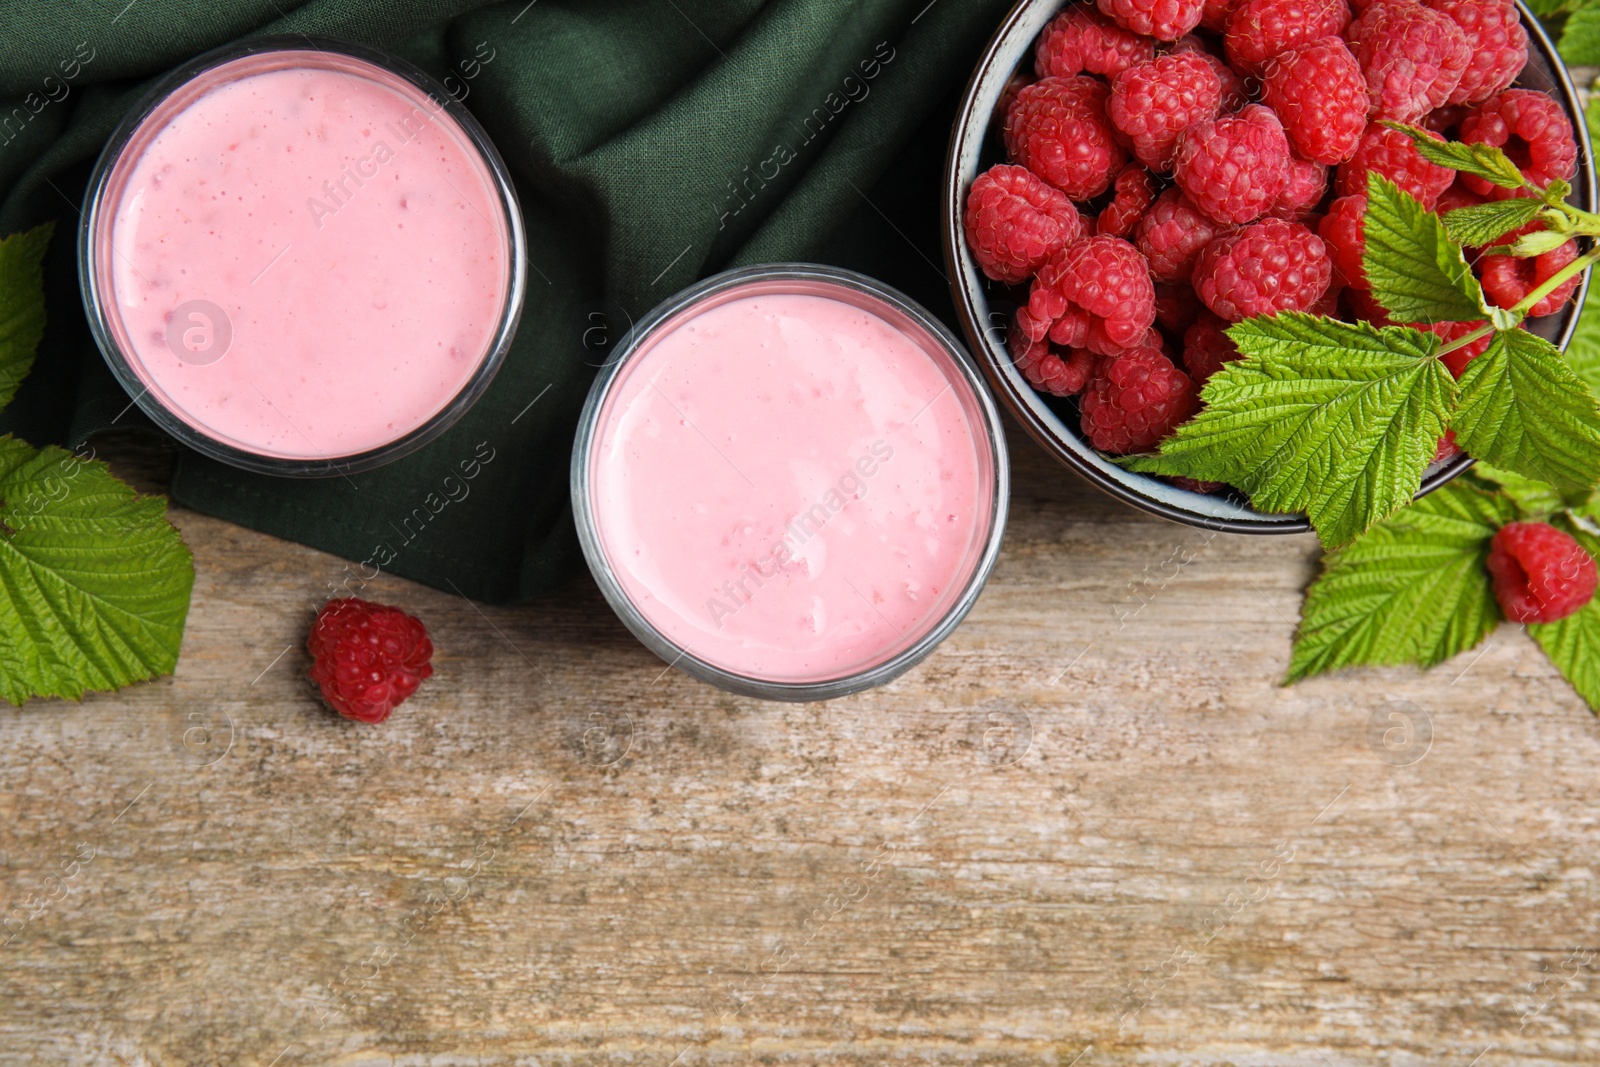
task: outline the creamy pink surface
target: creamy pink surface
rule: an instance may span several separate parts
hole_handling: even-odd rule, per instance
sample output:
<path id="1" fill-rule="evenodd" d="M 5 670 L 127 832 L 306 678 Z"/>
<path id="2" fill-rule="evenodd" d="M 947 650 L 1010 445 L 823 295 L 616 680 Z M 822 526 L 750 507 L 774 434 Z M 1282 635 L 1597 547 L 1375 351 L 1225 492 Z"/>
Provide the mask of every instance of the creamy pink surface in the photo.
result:
<path id="1" fill-rule="evenodd" d="M 435 111 L 421 92 L 378 68 L 346 57 L 331 57 L 343 70 L 283 65 L 282 53 L 237 60 L 201 77 L 215 84 L 173 115 L 159 111 L 146 122 L 162 127 L 136 157 L 124 156 L 112 178 L 112 247 L 99 257 L 112 278 L 107 315 L 121 318 L 129 357 L 156 397 L 195 428 L 247 451 L 284 458 L 344 457 L 384 445 L 425 423 L 457 394 L 479 366 L 498 325 L 510 281 L 506 219 L 487 167 L 453 119 Z M 167 346 L 168 320 L 177 306 L 198 298 L 222 307 L 232 324 L 232 344 L 220 361 L 204 366 L 182 360 Z"/>
<path id="2" fill-rule="evenodd" d="M 741 295 L 681 322 L 631 360 L 601 414 L 593 445 L 592 505 L 603 549 L 627 595 L 657 630 L 698 658 L 734 673 L 770 681 L 805 682 L 835 679 L 883 662 L 919 639 L 939 621 L 970 578 L 986 536 L 993 482 L 988 442 L 954 369 L 879 315 L 830 296 L 764 292 Z"/>

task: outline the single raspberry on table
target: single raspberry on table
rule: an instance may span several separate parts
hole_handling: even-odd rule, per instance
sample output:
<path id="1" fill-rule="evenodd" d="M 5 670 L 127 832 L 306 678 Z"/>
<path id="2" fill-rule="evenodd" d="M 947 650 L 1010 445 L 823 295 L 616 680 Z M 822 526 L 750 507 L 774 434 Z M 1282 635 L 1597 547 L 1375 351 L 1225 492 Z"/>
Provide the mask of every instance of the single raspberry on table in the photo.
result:
<path id="1" fill-rule="evenodd" d="M 1163 41 L 1174 41 L 1188 33 L 1199 24 L 1205 0 L 1096 0 L 1099 10 L 1127 30 Z"/>
<path id="2" fill-rule="evenodd" d="M 1125 237 L 1133 231 L 1156 198 L 1155 181 L 1147 170 L 1136 161 L 1123 167 L 1113 184 L 1115 192 L 1112 202 L 1103 209 L 1096 222 L 1096 234 Z"/>
<path id="3" fill-rule="evenodd" d="M 1053 255 L 1083 235 L 1078 212 L 1066 195 L 1021 166 L 997 165 L 977 178 L 970 189 L 963 221 L 968 244 L 985 275 L 995 280 L 1011 284 L 1026 281 Z"/>
<path id="4" fill-rule="evenodd" d="M 1066 347 L 1086 347 L 1103 355 L 1141 342 L 1154 323 L 1154 289 L 1147 262 L 1132 244 L 1117 237 L 1093 236 L 1073 244 L 1046 263 L 1035 279 L 1027 308 L 1032 319 L 1049 323 L 1051 339 Z"/>
<path id="5" fill-rule="evenodd" d="M 1332 279 L 1333 264 L 1324 241 L 1302 224 L 1268 217 L 1232 234 L 1216 239 L 1202 251 L 1195 267 L 1194 285 L 1204 303 L 1220 317 L 1234 323 L 1253 316 L 1284 311 L 1311 311 L 1326 294 Z"/>
<path id="6" fill-rule="evenodd" d="M 1577 258 L 1578 253 L 1575 241 L 1570 241 L 1536 257 L 1518 258 L 1507 255 L 1484 256 L 1478 263 L 1484 292 L 1498 308 L 1512 308 Z M 1555 313 L 1570 300 L 1579 283 L 1580 275 L 1574 275 L 1538 301 L 1528 311 L 1529 317 L 1539 317 Z M 1514 233 L 1494 243 L 1498 244 L 1514 238 Z"/>
<path id="7" fill-rule="evenodd" d="M 1416 198 L 1425 208 L 1433 209 L 1440 195 L 1455 181 L 1456 171 L 1429 162 L 1418 153 L 1415 146 L 1404 133 L 1374 122 L 1368 126 L 1351 158 L 1338 167 L 1335 178 L 1335 189 L 1338 196 L 1363 195 L 1367 194 L 1367 171 L 1376 171 Z"/>
<path id="8" fill-rule="evenodd" d="M 1195 122 L 1216 117 L 1221 106 L 1221 84 L 1214 69 L 1203 57 L 1192 53 L 1167 54 L 1125 70 L 1114 79 L 1106 112 L 1113 123 L 1129 139 L 1134 156 L 1153 171 L 1168 171 L 1178 136 Z"/>
<path id="9" fill-rule="evenodd" d="M 1183 366 L 1197 386 L 1203 387 L 1210 378 L 1223 364 L 1239 358 L 1238 348 L 1225 333 L 1228 323 L 1210 311 L 1203 311 L 1200 316 L 1183 334 Z"/>
<path id="10" fill-rule="evenodd" d="M 1352 157 L 1366 129 L 1370 101 L 1362 69 L 1341 38 L 1330 36 L 1307 42 L 1272 58 L 1263 77 L 1264 100 L 1281 119 L 1292 146 L 1303 158 L 1325 164 L 1337 164 Z"/>
<path id="11" fill-rule="evenodd" d="M 1425 0 L 1427 6 L 1451 18 L 1463 32 L 1469 46 L 1470 58 L 1459 83 L 1447 100 L 1452 104 L 1476 104 L 1509 87 L 1525 67 L 1528 57 L 1529 40 L 1515 4 L 1510 0 Z"/>
<path id="12" fill-rule="evenodd" d="M 1350 26 L 1347 37 L 1365 74 L 1375 117 L 1412 124 L 1446 103 L 1456 90 L 1472 58 L 1466 35 L 1451 18 L 1412 0 L 1380 0 L 1367 8 Z"/>
<path id="13" fill-rule="evenodd" d="M 1333 261 L 1336 281 L 1343 285 L 1367 288 L 1363 262 L 1364 248 L 1364 216 L 1367 204 L 1366 195 L 1356 194 L 1335 199 L 1318 226 L 1318 232 L 1327 246 Z"/>
<path id="14" fill-rule="evenodd" d="M 1198 392 L 1193 381 L 1156 348 L 1140 346 L 1103 360 L 1095 377 L 1089 382 L 1081 402 L 1081 429 L 1095 448 L 1114 455 L 1150 450 L 1196 412 Z"/>
<path id="15" fill-rule="evenodd" d="M 1237 115 L 1194 124 L 1180 136 L 1174 159 L 1174 178 L 1196 207 L 1216 221 L 1226 224 L 1242 224 L 1260 217 L 1273 206 L 1289 179 L 1290 153 L 1287 138 L 1272 111 L 1259 105 L 1249 105 Z"/>
<path id="16" fill-rule="evenodd" d="M 1086 200 L 1103 192 L 1127 158 L 1123 148 L 1116 142 L 1104 110 L 1110 88 L 1095 78 L 1082 75 L 1066 78 L 1048 77 L 1021 90 L 1008 116 L 1003 138 L 1012 161 L 1030 170 L 1075 200 Z"/>
<path id="17" fill-rule="evenodd" d="M 1317 39 L 1342 33 L 1351 18 L 1346 0 L 1243 0 L 1230 13 L 1225 34 L 1225 46 L 1229 64 L 1242 73 L 1259 75 L 1265 71 L 1269 60 L 1288 50 Z"/>
<path id="18" fill-rule="evenodd" d="M 1289 166 L 1290 179 L 1267 214 L 1292 221 L 1305 222 L 1314 215 L 1326 192 L 1328 185 L 1328 166 L 1296 158 L 1291 158 Z"/>
<path id="19" fill-rule="evenodd" d="M 1192 275 L 1194 263 L 1202 249 L 1227 228 L 1199 210 L 1179 188 L 1169 188 L 1160 195 L 1140 223 L 1136 236 L 1137 249 L 1147 257 L 1152 274 L 1158 281 L 1187 283 Z"/>
<path id="20" fill-rule="evenodd" d="M 1467 345 L 1441 354 L 1440 358 L 1455 378 L 1459 379 L 1470 362 L 1486 350 L 1492 339 L 1492 335 L 1486 335 Z M 1436 334 L 1447 345 L 1462 338 L 1486 325 L 1484 320 L 1464 322 L 1443 322 L 1427 324 L 1417 324 L 1420 328 Z"/>
<path id="21" fill-rule="evenodd" d="M 1041 391 L 1058 396 L 1074 395 L 1082 391 L 1095 367 L 1096 357 L 1083 349 L 1069 349 L 1065 358 L 1051 351 L 1049 343 L 1043 336 L 1036 339 L 1029 336 L 1031 324 L 1025 322 L 1028 313 L 1026 308 L 1018 308 L 1018 326 L 1010 339 L 1010 346 L 1014 356 L 1014 364 L 1030 385 Z"/>
<path id="22" fill-rule="evenodd" d="M 1154 41 L 1117 26 L 1091 8 L 1073 3 L 1053 19 L 1041 33 L 1035 49 L 1035 70 L 1040 77 L 1068 77 L 1087 71 L 1110 79 L 1133 64 L 1154 58 Z"/>
<path id="23" fill-rule="evenodd" d="M 1511 89 L 1492 97 L 1464 119 L 1461 125 L 1461 140 L 1466 143 L 1487 144 L 1501 148 L 1527 179 L 1542 187 L 1556 179 L 1570 179 L 1575 171 L 1577 148 L 1571 123 L 1560 104 L 1547 94 L 1536 90 Z M 1462 175 L 1462 181 L 1473 191 L 1495 200 L 1518 196 L 1519 190 L 1505 189 L 1473 175 Z"/>
<path id="24" fill-rule="evenodd" d="M 381 723 L 433 673 L 431 662 L 433 647 L 422 622 L 401 610 L 355 598 L 332 599 L 320 610 L 306 642 L 314 661 L 309 676 L 318 683 L 324 700 L 344 717 L 367 723 Z"/>
<path id="25" fill-rule="evenodd" d="M 1502 527 L 1493 537 L 1486 563 L 1498 602 L 1509 620 L 1520 623 L 1550 623 L 1572 615 L 1592 600 L 1597 584 L 1597 563 L 1573 537 L 1551 525 L 1540 522 L 1514 522 Z"/>

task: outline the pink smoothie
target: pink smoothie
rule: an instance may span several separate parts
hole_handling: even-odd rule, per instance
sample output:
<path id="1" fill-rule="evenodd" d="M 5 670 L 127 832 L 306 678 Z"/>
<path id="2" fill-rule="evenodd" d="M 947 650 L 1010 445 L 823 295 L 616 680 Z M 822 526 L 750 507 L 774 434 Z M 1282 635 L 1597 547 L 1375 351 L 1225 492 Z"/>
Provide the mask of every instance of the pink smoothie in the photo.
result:
<path id="1" fill-rule="evenodd" d="M 201 433 L 250 453 L 298 460 L 350 456 L 383 446 L 426 423 L 452 400 L 480 367 L 499 326 L 511 281 L 507 216 L 488 166 L 459 125 L 408 82 L 374 65 L 350 57 L 308 52 L 275 52 L 229 61 L 179 90 L 145 120 L 114 169 L 107 187 L 110 239 L 98 241 L 97 266 L 113 335 L 153 397 Z M 232 331 L 218 359 L 217 339 Z"/>
<path id="2" fill-rule="evenodd" d="M 730 672 L 769 682 L 831 681 L 879 664 L 913 644 L 939 622 L 973 574 L 988 531 L 993 495 L 992 452 L 968 385 L 919 327 L 899 328 L 842 286 L 812 286 L 815 294 L 775 291 L 754 283 L 721 295 L 724 302 L 680 315 L 632 358 L 611 390 L 594 435 L 591 502 L 603 551 L 631 601 L 664 636 L 696 657 Z"/>

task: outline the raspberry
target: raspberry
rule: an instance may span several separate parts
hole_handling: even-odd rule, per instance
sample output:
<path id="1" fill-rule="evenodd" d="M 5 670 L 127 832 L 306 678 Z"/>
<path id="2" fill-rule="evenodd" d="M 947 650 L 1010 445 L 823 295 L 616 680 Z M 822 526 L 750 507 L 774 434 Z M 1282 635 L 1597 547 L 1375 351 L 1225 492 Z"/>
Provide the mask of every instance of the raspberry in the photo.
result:
<path id="1" fill-rule="evenodd" d="M 1459 379 L 1464 372 L 1468 363 L 1486 350 L 1492 339 L 1492 335 L 1487 335 L 1463 347 L 1444 353 L 1440 358 L 1455 378 Z M 1427 324 L 1415 324 L 1420 328 L 1436 334 L 1446 344 L 1456 341 L 1487 324 L 1483 320 L 1467 322 L 1443 322 Z"/>
<path id="2" fill-rule="evenodd" d="M 1455 134 L 1461 121 L 1470 113 L 1471 108 L 1456 104 L 1448 104 L 1431 112 L 1420 122 L 1424 128 L 1447 140 L 1456 140 Z"/>
<path id="3" fill-rule="evenodd" d="M 1081 402 L 1081 429 L 1095 448 L 1111 454 L 1123 454 L 1151 449 L 1193 414 L 1197 406 L 1197 390 L 1193 381 L 1155 347 L 1136 347 L 1102 361 L 1099 373 L 1088 385 Z"/>
<path id="4" fill-rule="evenodd" d="M 1289 180 L 1289 150 L 1286 137 L 1270 111 L 1259 105 L 1249 105 L 1236 116 L 1196 123 L 1180 136 L 1174 159 L 1174 176 L 1178 185 L 1200 210 L 1218 222 L 1238 224 L 1254 220 L 1271 208 Z"/>
<path id="5" fill-rule="evenodd" d="M 1500 147 L 1530 181 L 1542 187 L 1555 179 L 1570 179 L 1574 173 L 1577 151 L 1572 126 L 1561 106 L 1547 94 L 1534 90 L 1512 89 L 1501 93 L 1482 104 L 1461 123 L 1461 140 L 1466 143 L 1481 143 Z M 1496 200 L 1518 195 L 1518 190 L 1504 189 L 1476 176 L 1463 175 L 1462 180 L 1472 191 Z"/>
<path id="6" fill-rule="evenodd" d="M 1376 171 L 1410 194 L 1431 210 L 1440 196 L 1455 180 L 1455 171 L 1426 161 L 1405 134 L 1374 122 L 1368 126 L 1353 156 L 1338 167 L 1335 180 L 1336 192 L 1340 197 L 1367 193 L 1367 170 Z"/>
<path id="7" fill-rule="evenodd" d="M 1154 42 L 1117 26 L 1090 8 L 1073 3 L 1053 19 L 1041 33 L 1035 50 L 1035 69 L 1040 77 L 1069 77 L 1085 71 L 1111 78 L 1136 63 L 1154 58 Z"/>
<path id="8" fill-rule="evenodd" d="M 1486 562 L 1496 597 L 1509 621 L 1521 623 L 1549 623 L 1572 615 L 1590 602 L 1597 586 L 1597 567 L 1594 559 L 1571 535 L 1543 522 L 1513 522 L 1502 527 L 1493 537 Z"/>
<path id="9" fill-rule="evenodd" d="M 1199 24 L 1205 0 L 1096 0 L 1100 11 L 1125 29 L 1164 41 L 1174 41 L 1191 31 Z"/>
<path id="10" fill-rule="evenodd" d="M 1575 241 L 1569 241 L 1549 252 L 1530 258 L 1517 258 L 1507 255 L 1486 256 L 1479 262 L 1483 291 L 1495 305 L 1502 308 L 1514 307 L 1537 288 L 1574 260 L 1578 254 Z M 1529 317 L 1539 317 L 1555 313 L 1572 297 L 1581 277 L 1574 275 L 1533 305 L 1528 312 Z"/>
<path id="11" fill-rule="evenodd" d="M 1244 74 L 1261 74 L 1268 60 L 1291 48 L 1326 36 L 1342 34 L 1351 15 L 1345 0 L 1244 0 L 1229 15 L 1225 37 L 1225 47 L 1230 65 Z"/>
<path id="12" fill-rule="evenodd" d="M 1269 60 L 1263 80 L 1265 102 L 1277 113 L 1295 150 L 1304 158 L 1327 165 L 1343 162 L 1353 155 L 1365 131 L 1370 103 L 1362 70 L 1341 38 L 1331 36 L 1310 41 Z"/>
<path id="13" fill-rule="evenodd" d="M 1321 164 L 1310 162 L 1297 158 L 1292 158 L 1289 165 L 1290 179 L 1269 212 L 1271 216 L 1294 221 L 1307 221 L 1313 214 L 1325 195 L 1328 185 L 1328 168 Z"/>
<path id="14" fill-rule="evenodd" d="M 1447 430 L 1443 436 L 1439 437 L 1433 462 L 1437 463 L 1449 460 L 1461 454 L 1462 450 L 1458 444 L 1453 430 Z"/>
<path id="15" fill-rule="evenodd" d="M 1245 78 L 1235 71 L 1198 36 L 1190 34 L 1176 42 L 1170 48 L 1171 54 L 1193 54 L 1202 57 L 1218 76 L 1221 93 L 1220 113 L 1234 113 L 1250 100 Z"/>
<path id="16" fill-rule="evenodd" d="M 1136 241 L 1139 251 L 1148 258 L 1150 269 L 1157 280 L 1169 282 L 1188 282 L 1200 250 L 1226 229 L 1196 208 L 1181 189 L 1172 188 L 1163 192 L 1141 222 L 1137 230 Z"/>
<path id="17" fill-rule="evenodd" d="M 1442 217 L 1449 211 L 1486 202 L 1484 197 L 1478 195 L 1466 187 L 1459 176 L 1454 183 L 1439 196 L 1433 210 Z"/>
<path id="18" fill-rule="evenodd" d="M 1128 137 L 1134 155 L 1151 170 L 1168 171 L 1178 135 L 1195 122 L 1215 118 L 1221 106 L 1221 83 L 1213 68 L 1203 57 L 1190 53 L 1164 55 L 1126 70 L 1114 79 L 1106 112 L 1117 129 Z"/>
<path id="19" fill-rule="evenodd" d="M 1529 40 L 1515 4 L 1509 0 L 1425 0 L 1427 6 L 1449 17 L 1463 32 L 1470 50 L 1470 60 L 1456 88 L 1447 99 L 1451 104 L 1476 104 L 1509 87 L 1525 67 L 1528 57 Z"/>
<path id="20" fill-rule="evenodd" d="M 1021 90 L 1008 116 L 1003 138 L 1012 161 L 1034 172 L 1074 200 L 1086 200 L 1103 192 L 1126 158 L 1123 148 L 1115 141 L 1104 110 L 1109 87 L 1094 78 L 1082 75 L 1069 78 L 1047 78 Z"/>
<path id="21" fill-rule="evenodd" d="M 1332 276 L 1332 263 L 1324 241 L 1302 224 L 1268 217 L 1231 235 L 1218 238 L 1202 251 L 1194 271 L 1194 286 L 1206 305 L 1219 316 L 1233 323 L 1252 316 L 1288 310 L 1309 311 L 1327 292 Z"/>
<path id="22" fill-rule="evenodd" d="M 1365 74 L 1376 117 L 1411 124 L 1446 103 L 1460 82 L 1473 56 L 1465 34 L 1451 18 L 1411 0 L 1378 0 L 1351 24 L 1347 37 Z"/>
<path id="23" fill-rule="evenodd" d="M 1203 7 L 1200 25 L 1219 34 L 1225 32 L 1228 17 L 1239 0 L 1205 0 Z"/>
<path id="24" fill-rule="evenodd" d="M 1103 353 L 1139 343 L 1154 323 L 1154 292 L 1147 262 L 1130 243 L 1116 237 L 1094 236 L 1070 246 L 1047 263 L 1036 277 L 1027 306 L 1031 317 L 1050 323 L 1050 339 L 1069 347 L 1086 347 Z"/>
<path id="25" fill-rule="evenodd" d="M 971 187 L 963 220 L 968 243 L 985 274 L 996 281 L 1013 284 L 1027 280 L 1054 254 L 1083 235 L 1077 210 L 1064 193 L 1052 187 L 1023 167 L 1000 164 L 979 176 Z"/>
<path id="26" fill-rule="evenodd" d="M 1192 286 L 1186 282 L 1178 283 L 1157 282 L 1155 286 L 1155 308 L 1157 324 L 1174 335 L 1181 337 L 1188 326 L 1194 322 L 1204 308 Z"/>
<path id="27" fill-rule="evenodd" d="M 1058 396 L 1074 395 L 1082 391 L 1095 367 L 1096 356 L 1082 349 L 1070 349 L 1066 359 L 1050 351 L 1049 342 L 1043 338 L 1035 339 L 1029 337 L 1029 325 L 1024 323 L 1027 313 L 1026 307 L 1017 311 L 1018 327 L 1010 340 L 1016 367 L 1028 382 L 1038 390 Z"/>
<path id="28" fill-rule="evenodd" d="M 1357 321 L 1367 322 L 1377 326 L 1396 325 L 1388 316 L 1386 309 L 1375 300 L 1369 290 L 1351 286 L 1341 291 L 1341 295 L 1350 309 L 1350 317 Z"/>
<path id="29" fill-rule="evenodd" d="M 1336 199 L 1330 206 L 1328 212 L 1318 225 L 1318 232 L 1327 246 L 1333 261 L 1336 280 L 1345 285 L 1368 288 L 1363 266 L 1364 242 L 1363 228 L 1367 196 L 1358 194 Z"/>
<path id="30" fill-rule="evenodd" d="M 1125 237 L 1132 232 L 1156 198 L 1155 183 L 1148 171 L 1137 163 L 1129 163 L 1118 175 L 1114 183 L 1115 194 L 1113 199 L 1099 215 L 1096 222 L 1096 233 L 1110 236 Z"/>
<path id="31" fill-rule="evenodd" d="M 1183 333 L 1183 360 L 1185 369 L 1196 384 L 1202 387 L 1223 364 L 1239 357 L 1238 348 L 1224 332 L 1229 323 L 1207 310 Z"/>
<path id="32" fill-rule="evenodd" d="M 331 599 L 317 615 L 306 644 L 314 660 L 309 676 L 319 684 L 324 700 L 344 717 L 367 723 L 381 723 L 433 673 L 431 662 L 433 647 L 422 622 L 400 610 L 354 598 Z"/>

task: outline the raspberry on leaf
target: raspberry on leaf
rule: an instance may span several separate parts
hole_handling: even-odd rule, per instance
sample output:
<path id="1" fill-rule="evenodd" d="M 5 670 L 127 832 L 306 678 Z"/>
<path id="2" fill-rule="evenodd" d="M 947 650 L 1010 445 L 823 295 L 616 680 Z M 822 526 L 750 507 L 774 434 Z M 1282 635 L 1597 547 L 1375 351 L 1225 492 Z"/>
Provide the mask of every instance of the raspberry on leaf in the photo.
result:
<path id="1" fill-rule="evenodd" d="M 329 601 L 318 613 L 306 643 L 314 662 L 309 675 L 317 683 L 326 702 L 343 716 L 365 723 L 381 723 L 433 673 L 431 662 L 433 647 L 422 622 L 401 610 L 355 598 L 340 598 Z"/>

